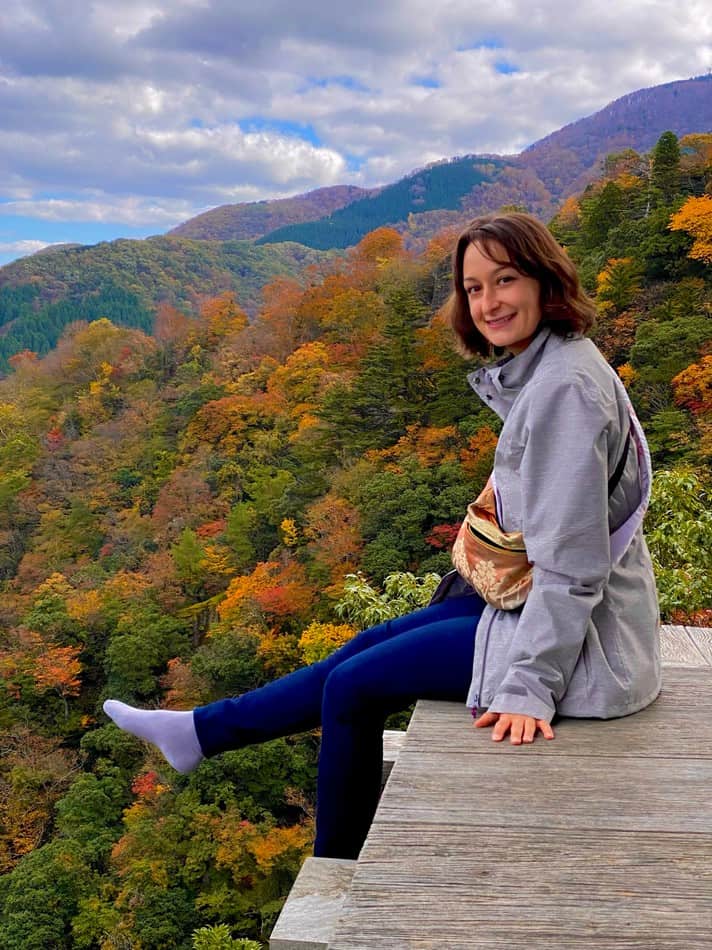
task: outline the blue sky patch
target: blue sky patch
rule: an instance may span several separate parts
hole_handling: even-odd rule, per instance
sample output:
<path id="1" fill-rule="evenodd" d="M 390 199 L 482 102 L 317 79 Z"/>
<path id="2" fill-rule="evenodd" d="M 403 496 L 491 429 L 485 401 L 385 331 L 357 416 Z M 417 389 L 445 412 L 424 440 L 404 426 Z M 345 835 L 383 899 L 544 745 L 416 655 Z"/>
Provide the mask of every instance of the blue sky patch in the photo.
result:
<path id="1" fill-rule="evenodd" d="M 361 170 L 366 160 L 364 156 L 350 153 L 346 153 L 342 155 L 346 162 L 347 168 L 349 172 L 357 172 Z"/>
<path id="2" fill-rule="evenodd" d="M 287 120 L 271 119 L 259 116 L 251 116 L 247 118 L 240 119 L 239 124 L 243 132 L 273 132 L 305 140 L 316 146 L 321 146 L 323 142 L 312 125 L 295 122 Z"/>
<path id="3" fill-rule="evenodd" d="M 519 67 L 504 60 L 500 60 L 495 63 L 495 68 L 498 73 L 507 75 L 520 72 Z"/>
<path id="4" fill-rule="evenodd" d="M 306 81 L 306 85 L 299 91 L 303 92 L 313 87 L 322 88 L 326 88 L 329 86 L 337 86 L 354 91 L 365 92 L 369 91 L 368 87 L 359 80 L 354 77 L 347 75 L 332 75 L 334 76 L 316 77 L 308 77 Z"/>
<path id="5" fill-rule="evenodd" d="M 497 37 L 491 36 L 484 37 L 475 39 L 470 42 L 457 46 L 456 49 L 459 52 L 471 50 L 488 49 L 495 50 L 504 48 L 504 44 L 502 40 Z"/>
<path id="6" fill-rule="evenodd" d="M 441 84 L 435 77 L 429 76 L 414 76 L 411 81 L 413 85 L 431 89 L 440 88 Z"/>

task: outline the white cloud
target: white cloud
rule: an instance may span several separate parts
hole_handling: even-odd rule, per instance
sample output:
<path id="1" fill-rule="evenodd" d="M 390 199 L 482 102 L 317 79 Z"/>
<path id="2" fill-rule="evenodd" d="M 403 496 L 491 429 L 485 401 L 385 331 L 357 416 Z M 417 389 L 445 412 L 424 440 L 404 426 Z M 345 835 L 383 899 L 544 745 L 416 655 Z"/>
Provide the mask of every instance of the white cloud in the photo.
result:
<path id="1" fill-rule="evenodd" d="M 92 222 L 96 223 L 115 222 L 137 227 L 159 225 L 171 227 L 184 220 L 188 214 L 192 212 L 192 206 L 185 202 L 165 202 L 161 204 L 155 204 L 136 198 L 112 199 L 108 197 L 103 200 L 91 199 L 72 200 L 62 199 L 47 199 L 10 201 L 0 204 L 0 215 L 29 217 L 50 222 L 68 221 L 75 222 Z"/>
<path id="2" fill-rule="evenodd" d="M 49 246 L 52 246 L 52 242 L 48 242 L 39 240 L 24 239 L 11 242 L 0 242 L 0 254 L 11 254 L 17 257 L 26 256 L 37 252 Z"/>
<path id="3" fill-rule="evenodd" d="M 475 8 L 470 0 L 361 0 L 347 9 L 332 0 L 243 0 L 238 4 L 225 0 L 96 0 L 92 4 L 63 0 L 5 0 L 0 41 L 0 127 L 4 129 L 0 168 L 0 193 L 14 200 L 0 212 L 33 216 L 40 220 L 98 221 L 166 228 L 202 209 L 223 202 L 282 196 L 334 183 L 379 184 L 438 158 L 471 152 L 511 152 L 637 88 L 706 72 L 712 64 L 712 8 L 702 0 L 631 0 L 616 6 L 602 0 L 506 0 Z"/>

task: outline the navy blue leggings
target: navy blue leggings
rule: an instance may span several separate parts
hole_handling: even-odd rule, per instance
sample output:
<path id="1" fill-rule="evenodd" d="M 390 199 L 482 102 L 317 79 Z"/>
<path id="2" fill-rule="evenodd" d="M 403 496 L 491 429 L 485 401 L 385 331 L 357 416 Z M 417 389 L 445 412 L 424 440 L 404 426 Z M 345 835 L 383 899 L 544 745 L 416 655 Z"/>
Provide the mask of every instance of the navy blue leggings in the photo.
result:
<path id="1" fill-rule="evenodd" d="M 206 756 L 322 726 L 318 776 L 315 856 L 356 859 L 369 827 L 379 798 L 382 763 L 382 733 L 386 717 L 421 698 L 464 702 L 471 677 L 475 630 L 485 603 L 475 594 L 449 599 L 363 631 L 323 661 L 308 666 L 236 698 L 222 700 L 194 710 L 195 725 L 202 750 Z"/>

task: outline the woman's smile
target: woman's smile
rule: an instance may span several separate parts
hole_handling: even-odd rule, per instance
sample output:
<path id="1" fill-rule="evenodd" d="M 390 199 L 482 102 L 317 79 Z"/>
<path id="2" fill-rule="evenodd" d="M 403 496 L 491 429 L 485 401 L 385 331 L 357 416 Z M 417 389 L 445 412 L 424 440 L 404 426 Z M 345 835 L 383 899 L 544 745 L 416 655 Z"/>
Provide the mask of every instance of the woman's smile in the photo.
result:
<path id="1" fill-rule="evenodd" d="M 463 259 L 463 284 L 468 299 L 471 317 L 476 328 L 492 345 L 506 349 L 515 354 L 526 348 L 534 336 L 541 320 L 540 285 L 536 279 L 521 273 L 509 262 L 506 250 L 496 242 L 486 249 L 497 257 L 489 257 L 477 243 L 470 244 L 465 251 Z"/>

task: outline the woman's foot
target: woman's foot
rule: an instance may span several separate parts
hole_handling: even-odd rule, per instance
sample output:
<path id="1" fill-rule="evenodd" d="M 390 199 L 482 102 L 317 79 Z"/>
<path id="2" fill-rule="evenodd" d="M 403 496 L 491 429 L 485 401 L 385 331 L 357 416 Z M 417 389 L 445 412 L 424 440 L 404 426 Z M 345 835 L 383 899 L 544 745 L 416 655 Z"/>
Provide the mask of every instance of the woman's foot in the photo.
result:
<path id="1" fill-rule="evenodd" d="M 146 710 L 138 709 L 116 700 L 106 700 L 103 705 L 104 712 L 112 719 L 119 728 L 156 745 L 173 768 L 183 774 L 191 772 L 202 761 L 203 756 L 194 723 L 192 711 Z"/>

